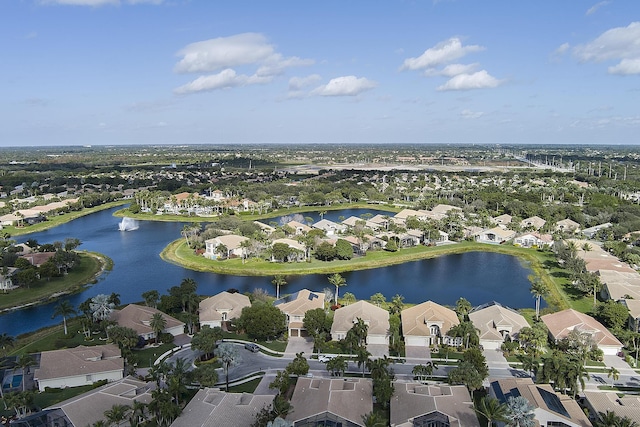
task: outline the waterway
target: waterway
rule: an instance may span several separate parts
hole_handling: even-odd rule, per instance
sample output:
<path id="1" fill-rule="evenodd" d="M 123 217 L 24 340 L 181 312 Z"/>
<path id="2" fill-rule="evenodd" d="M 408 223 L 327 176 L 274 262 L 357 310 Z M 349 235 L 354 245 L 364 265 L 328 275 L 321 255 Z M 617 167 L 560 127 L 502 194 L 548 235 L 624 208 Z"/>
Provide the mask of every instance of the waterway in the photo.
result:
<path id="1" fill-rule="evenodd" d="M 179 238 L 184 223 L 140 221 L 137 229 L 130 231 L 119 231 L 120 218 L 112 216 L 117 207 L 83 217 L 49 230 L 19 237 L 19 242 L 32 238 L 41 243 L 50 243 L 70 237 L 79 238 L 82 242 L 81 249 L 103 253 L 115 261 L 113 270 L 104 274 L 96 283 L 81 293 L 65 297 L 76 307 L 85 300 L 98 294 L 119 293 L 123 304 L 141 301 L 141 293 L 155 288 L 162 294 L 188 277 L 197 281 L 199 294 L 210 295 L 232 288 L 246 293 L 260 287 L 275 295 L 272 277 L 256 277 L 234 276 L 192 271 L 163 261 L 158 255 L 168 243 Z M 359 299 L 367 299 L 379 291 L 389 300 L 396 294 L 403 295 L 406 303 L 418 303 L 428 300 L 452 306 L 459 297 L 466 297 L 474 306 L 495 300 L 513 308 L 534 307 L 527 276 L 532 273 L 519 259 L 506 255 L 487 252 L 470 252 L 369 270 L 350 272 L 343 274 L 348 284 L 339 293 L 351 292 Z M 61 318 L 51 319 L 56 302 L 11 312 L 0 316 L 0 331 L 14 336 L 59 323 Z M 335 289 L 329 285 L 326 275 L 287 276 L 288 283 L 280 293 L 290 293 L 305 288 L 321 292 L 324 288 Z M 325 218 L 338 220 L 340 216 L 361 215 L 368 211 L 357 210 L 327 212 Z M 318 219 L 319 214 L 303 214 Z"/>

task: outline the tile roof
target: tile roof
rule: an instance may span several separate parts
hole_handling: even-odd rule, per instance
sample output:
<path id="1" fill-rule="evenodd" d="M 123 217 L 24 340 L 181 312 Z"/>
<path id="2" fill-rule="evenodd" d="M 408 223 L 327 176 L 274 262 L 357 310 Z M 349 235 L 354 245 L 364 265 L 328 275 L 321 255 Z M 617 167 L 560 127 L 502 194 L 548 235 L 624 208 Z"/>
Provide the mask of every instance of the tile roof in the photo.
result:
<path id="1" fill-rule="evenodd" d="M 116 322 L 121 326 L 133 329 L 140 335 L 150 334 L 154 332 L 149 323 L 154 314 L 160 313 L 166 321 L 165 331 L 166 330 L 179 326 L 184 326 L 184 323 L 152 307 L 142 306 L 135 304 L 129 304 L 121 310 L 115 310 L 110 314 L 110 319 Z"/>
<path id="2" fill-rule="evenodd" d="M 389 312 L 366 301 L 361 301 L 337 309 L 334 314 L 334 318 L 331 330 L 332 335 L 338 332 L 348 331 L 353 325 L 358 318 L 362 319 L 368 326 L 368 335 L 387 335 L 389 328 Z"/>
<path id="3" fill-rule="evenodd" d="M 80 346 L 73 348 L 41 352 L 40 367 L 35 369 L 34 376 L 36 379 L 43 380 L 93 374 L 104 372 L 122 371 L 124 368 L 124 360 L 121 356 L 120 349 L 114 344 L 105 344 L 107 345 L 89 346 Z"/>
<path id="4" fill-rule="evenodd" d="M 239 317 L 243 308 L 252 305 L 249 299 L 246 295 L 239 293 L 231 293 L 224 291 L 203 300 L 199 303 L 199 318 L 201 322 L 212 321 L 222 321 L 222 313 L 227 313 L 226 317 L 228 320 Z"/>
<path id="5" fill-rule="evenodd" d="M 571 330 L 576 329 L 581 331 L 590 333 L 598 346 L 611 346 L 622 347 L 621 342 L 599 322 L 592 317 L 572 309 L 567 309 L 562 311 L 541 316 L 541 320 L 545 323 L 551 335 L 557 340 L 566 337 Z"/>
<path id="6" fill-rule="evenodd" d="M 434 323 L 434 322 L 441 323 L 440 330 L 443 335 L 446 335 L 452 326 L 459 324 L 459 320 L 455 312 L 450 309 L 431 301 L 427 301 L 406 309 L 402 310 L 401 315 L 403 336 L 431 336 L 429 322 Z"/>

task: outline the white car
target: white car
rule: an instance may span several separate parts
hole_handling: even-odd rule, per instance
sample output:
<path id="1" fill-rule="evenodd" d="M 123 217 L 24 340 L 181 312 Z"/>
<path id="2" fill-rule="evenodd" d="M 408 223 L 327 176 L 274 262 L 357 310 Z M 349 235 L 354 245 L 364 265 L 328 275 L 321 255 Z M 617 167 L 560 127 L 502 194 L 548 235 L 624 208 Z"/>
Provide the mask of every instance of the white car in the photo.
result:
<path id="1" fill-rule="evenodd" d="M 318 361 L 325 363 L 331 360 L 333 357 L 326 355 L 322 355 L 318 357 Z"/>

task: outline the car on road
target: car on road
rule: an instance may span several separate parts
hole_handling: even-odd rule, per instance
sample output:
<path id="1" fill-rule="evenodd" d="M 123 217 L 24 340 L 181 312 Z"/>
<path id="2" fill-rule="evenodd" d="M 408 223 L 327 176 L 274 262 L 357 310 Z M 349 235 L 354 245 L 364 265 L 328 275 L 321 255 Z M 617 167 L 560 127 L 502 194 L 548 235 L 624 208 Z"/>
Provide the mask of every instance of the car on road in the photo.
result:
<path id="1" fill-rule="evenodd" d="M 244 347 L 248 350 L 254 352 L 258 352 L 260 351 L 260 347 L 256 344 L 252 343 L 245 343 Z"/>
<path id="2" fill-rule="evenodd" d="M 318 361 L 325 363 L 333 359 L 333 357 L 326 355 L 321 355 L 318 357 Z"/>

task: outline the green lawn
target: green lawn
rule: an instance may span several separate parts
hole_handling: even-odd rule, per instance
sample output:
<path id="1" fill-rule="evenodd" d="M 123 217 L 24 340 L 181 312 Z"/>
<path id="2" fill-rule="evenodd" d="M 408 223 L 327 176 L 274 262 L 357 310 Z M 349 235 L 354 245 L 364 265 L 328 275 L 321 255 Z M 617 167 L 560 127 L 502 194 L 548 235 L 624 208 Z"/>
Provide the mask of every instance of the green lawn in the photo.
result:
<path id="1" fill-rule="evenodd" d="M 239 385 L 229 387 L 229 392 L 236 393 L 253 393 L 261 381 L 261 378 L 258 378 Z M 225 380 L 224 374 L 220 376 L 219 381 L 224 382 Z"/>
<path id="2" fill-rule="evenodd" d="M 258 344 L 277 352 L 282 352 L 286 351 L 287 341 L 275 340 L 273 341 L 255 341 Z M 255 342 L 246 334 L 240 334 L 229 332 L 223 332 L 223 339 L 234 339 L 246 341 L 251 342 Z"/>
<path id="3" fill-rule="evenodd" d="M 74 293 L 80 291 L 88 284 L 94 283 L 98 274 L 112 264 L 111 260 L 105 256 L 100 254 L 84 252 L 79 252 L 80 258 L 80 262 L 66 275 L 62 277 L 52 278 L 51 280 L 43 279 L 39 280 L 28 288 L 21 287 L 5 293 L 0 294 L 0 309 L 5 309 L 34 303 L 43 302 L 62 294 Z"/>

